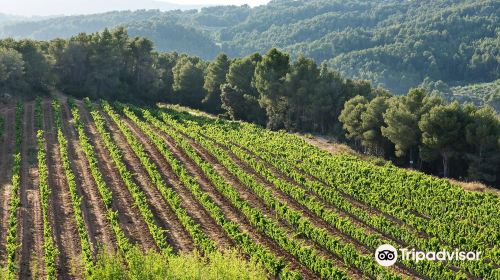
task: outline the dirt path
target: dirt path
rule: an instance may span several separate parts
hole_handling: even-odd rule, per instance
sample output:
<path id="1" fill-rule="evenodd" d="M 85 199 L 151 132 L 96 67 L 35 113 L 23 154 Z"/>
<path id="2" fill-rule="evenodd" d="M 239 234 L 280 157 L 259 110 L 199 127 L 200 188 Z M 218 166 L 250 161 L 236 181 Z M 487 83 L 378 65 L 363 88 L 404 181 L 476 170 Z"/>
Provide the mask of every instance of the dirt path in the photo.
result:
<path id="1" fill-rule="evenodd" d="M 105 118 L 107 126 L 115 143 L 119 147 L 122 152 L 124 161 L 127 167 L 135 176 L 133 177 L 134 181 L 143 191 L 147 198 L 149 206 L 153 213 L 156 224 L 167 231 L 167 237 L 169 244 L 173 247 L 175 252 L 181 251 L 186 252 L 192 251 L 195 247 L 194 242 L 189 234 L 184 228 L 168 204 L 163 198 L 162 195 L 153 184 L 147 172 L 138 158 L 115 123 L 104 111 L 100 114 Z"/>
<path id="2" fill-rule="evenodd" d="M 15 110 L 11 108 L 5 109 L 1 115 L 5 122 L 4 127 L 5 129 L 3 139 L 0 139 L 0 263 L 4 262 L 6 255 L 6 237 L 8 225 L 8 213 L 12 184 L 11 186 L 12 166 L 12 158 L 14 150 L 15 132 Z"/>
<path id="3" fill-rule="evenodd" d="M 164 133 L 158 131 L 158 135 L 164 139 L 169 148 L 177 159 L 182 162 L 190 174 L 196 178 L 201 187 L 220 208 L 227 219 L 232 221 L 240 225 L 240 229 L 248 233 L 254 242 L 261 244 L 273 252 L 278 256 L 282 256 L 290 265 L 290 268 L 301 272 L 305 279 L 317 279 L 318 277 L 310 270 L 299 262 L 290 254 L 283 249 L 269 237 L 259 232 L 256 228 L 252 226 L 242 213 L 237 209 L 220 193 L 217 190 L 205 176 L 200 167 L 187 156 L 181 148 L 177 147 L 174 140 Z M 154 131 L 155 129 L 151 126 Z"/>
<path id="4" fill-rule="evenodd" d="M 54 239 L 59 252 L 58 275 L 59 279 L 79 279 L 81 274 L 80 260 L 81 248 L 79 237 L 70 195 L 60 155 L 56 129 L 54 125 L 54 120 L 52 107 L 50 101 L 43 101 L 43 123 L 47 145 L 47 150 L 48 182 L 52 192 L 49 198 L 49 217 L 53 229 Z"/>
<path id="5" fill-rule="evenodd" d="M 18 232 L 18 237 L 22 244 L 20 251 L 20 279 L 37 279 L 44 275 L 43 232 L 43 222 L 41 210 L 39 191 L 39 181 L 36 154 L 36 140 L 34 124 L 34 102 L 27 102 L 25 106 L 23 126 L 22 158 L 21 165 L 21 176 L 20 193 L 21 205 L 18 219 L 21 226 Z"/>
<path id="6" fill-rule="evenodd" d="M 175 174 L 171 167 L 161 154 L 152 141 L 132 122 L 124 118 L 129 127 L 142 144 L 152 160 L 155 164 L 162 175 L 164 180 L 182 199 L 182 206 L 187 212 L 189 216 L 193 218 L 203 231 L 206 234 L 213 240 L 216 241 L 220 249 L 227 249 L 235 245 L 225 232 L 210 216 L 206 210 L 182 184 L 179 179 Z"/>
<path id="7" fill-rule="evenodd" d="M 103 246 L 109 249 L 115 249 L 116 245 L 114 234 L 106 218 L 106 210 L 94 181 L 90 172 L 89 166 L 79 142 L 76 129 L 71 125 L 73 123 L 70 112 L 65 100 L 61 100 L 62 122 L 62 128 L 68 142 L 68 153 L 75 178 L 79 193 L 82 198 L 82 212 L 92 246 L 94 254 Z"/>
<path id="8" fill-rule="evenodd" d="M 82 103 L 78 103 L 79 111 L 88 136 L 93 144 L 101 172 L 105 174 L 104 178 L 107 184 L 113 192 L 113 207 L 118 213 L 120 224 L 125 234 L 133 244 L 138 243 L 143 250 L 156 250 L 158 249 L 154 241 L 144 220 L 136 207 L 134 207 L 134 201 L 130 193 L 124 184 L 109 153 L 100 137 L 89 113 Z"/>
<path id="9" fill-rule="evenodd" d="M 362 156 L 355 151 L 346 144 L 338 143 L 335 139 L 324 136 L 319 135 L 315 135 L 311 137 L 297 133 L 295 135 L 301 138 L 306 142 L 310 144 L 328 152 L 335 155 L 340 153 L 359 156 Z"/>

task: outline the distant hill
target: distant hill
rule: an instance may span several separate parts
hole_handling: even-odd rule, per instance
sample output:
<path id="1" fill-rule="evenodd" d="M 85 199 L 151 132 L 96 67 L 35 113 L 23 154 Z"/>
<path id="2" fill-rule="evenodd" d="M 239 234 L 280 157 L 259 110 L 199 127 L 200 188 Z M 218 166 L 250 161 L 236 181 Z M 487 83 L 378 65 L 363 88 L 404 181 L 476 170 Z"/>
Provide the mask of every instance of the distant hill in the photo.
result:
<path id="1" fill-rule="evenodd" d="M 470 84 L 472 85 L 453 87 L 451 89 L 451 95 L 448 99 L 455 100 L 466 102 L 471 102 L 479 106 L 484 105 L 488 105 L 494 108 L 499 115 L 500 113 L 500 79 L 493 82 L 488 83 Z"/>
<path id="2" fill-rule="evenodd" d="M 0 13 L 0 25 L 11 24 L 20 22 L 25 21 L 30 21 L 32 22 L 47 19 L 51 17 L 33 16 L 28 17 L 15 15 Z"/>
<path id="3" fill-rule="evenodd" d="M 15 16 L 7 14 L 0 13 L 0 24 L 7 22 L 13 22 L 21 19 L 23 18 L 19 16 Z"/>
<path id="4" fill-rule="evenodd" d="M 35 0 L 16 0 L 15 3 L 3 4 L 2 12 L 8 14 L 20 15 L 24 16 L 29 15 L 47 16 L 62 15 L 78 15 L 102 13 L 112 11 L 134 10 L 143 9 L 157 9 L 165 11 L 170 10 L 177 10 L 198 9 L 204 6 L 202 5 L 181 5 L 163 1 L 147 0 L 135 1 L 137 0 L 68 0 L 64 1 L 56 0 L 45 0 L 41 1 Z"/>
<path id="5" fill-rule="evenodd" d="M 491 82 L 479 83 L 474 83 L 466 85 L 459 85 L 451 86 L 442 81 L 431 81 L 427 78 L 420 86 L 424 88 L 430 93 L 439 94 L 449 101 L 457 101 L 462 104 L 471 103 L 477 106 L 482 106 L 487 105 L 493 107 L 500 116 L 500 79 Z"/>
<path id="6" fill-rule="evenodd" d="M 345 75 L 370 80 L 377 86 L 383 86 L 397 93 L 405 93 L 409 88 L 418 86 L 425 80 L 442 81 L 450 85 L 462 85 L 491 82 L 500 78 L 500 2 L 493 0 L 433 0 L 411 1 L 394 0 L 376 1 L 348 0 L 275 0 L 266 5 L 253 8 L 246 6 L 231 6 L 207 7 L 200 10 L 176 11 L 159 11 L 111 12 L 103 14 L 55 18 L 39 22 L 16 23 L 0 28 L 0 37 L 47 39 L 58 37 L 68 37 L 82 31 L 91 32 L 120 25 L 126 26 L 131 35 L 143 36 L 154 40 L 157 50 L 185 52 L 210 60 L 219 52 L 224 52 L 232 56 L 243 56 L 255 52 L 264 52 L 273 47 L 284 49 L 296 57 L 301 54 L 314 58 L 318 63 L 325 61 Z"/>

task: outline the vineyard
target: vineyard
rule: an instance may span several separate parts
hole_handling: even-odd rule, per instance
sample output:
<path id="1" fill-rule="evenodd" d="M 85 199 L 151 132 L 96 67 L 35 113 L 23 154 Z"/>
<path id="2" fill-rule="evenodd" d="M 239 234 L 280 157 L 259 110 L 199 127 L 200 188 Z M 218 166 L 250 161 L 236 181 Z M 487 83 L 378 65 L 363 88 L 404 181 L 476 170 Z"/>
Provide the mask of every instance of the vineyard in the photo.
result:
<path id="1" fill-rule="evenodd" d="M 500 279 L 500 198 L 495 194 L 466 191 L 446 181 L 390 165 L 378 166 L 349 155 L 333 155 L 308 144 L 293 134 L 269 131 L 254 125 L 199 116 L 165 107 L 144 108 L 118 103 L 81 101 L 60 96 L 0 107 L 0 269 L 0 278 L 15 279 L 86 279 L 94 276 L 101 251 L 117 252 L 125 267 L 134 268 L 138 250 L 155 252 L 168 259 L 194 251 L 206 256 L 233 249 L 239 257 L 259 264 L 272 279 Z M 374 252 L 381 244 L 390 244 L 397 248 L 412 248 L 423 251 L 456 250 L 481 252 L 481 259 L 473 261 L 398 260 L 394 266 L 384 267 L 375 262 Z"/>

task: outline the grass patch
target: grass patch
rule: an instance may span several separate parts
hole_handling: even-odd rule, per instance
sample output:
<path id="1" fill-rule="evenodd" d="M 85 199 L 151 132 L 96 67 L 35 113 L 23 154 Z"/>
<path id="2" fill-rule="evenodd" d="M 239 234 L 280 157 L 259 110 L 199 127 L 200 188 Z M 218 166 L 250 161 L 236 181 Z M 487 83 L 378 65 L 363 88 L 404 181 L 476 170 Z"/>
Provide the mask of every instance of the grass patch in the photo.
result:
<path id="1" fill-rule="evenodd" d="M 241 258 L 236 252 L 232 251 L 224 252 L 214 252 L 206 256 L 202 256 L 196 252 L 185 254 L 171 256 L 167 256 L 151 251 L 144 253 L 138 249 L 134 249 L 127 255 L 128 267 L 123 257 L 119 254 L 106 252 L 105 250 L 99 255 L 97 263 L 92 274 L 88 279 L 102 280 L 127 279 L 133 280 L 137 279 L 146 280 L 175 279 L 182 280 L 201 279 L 206 280 L 225 279 L 254 280 L 267 279 L 267 274 L 259 265 L 252 261 L 247 261 Z"/>

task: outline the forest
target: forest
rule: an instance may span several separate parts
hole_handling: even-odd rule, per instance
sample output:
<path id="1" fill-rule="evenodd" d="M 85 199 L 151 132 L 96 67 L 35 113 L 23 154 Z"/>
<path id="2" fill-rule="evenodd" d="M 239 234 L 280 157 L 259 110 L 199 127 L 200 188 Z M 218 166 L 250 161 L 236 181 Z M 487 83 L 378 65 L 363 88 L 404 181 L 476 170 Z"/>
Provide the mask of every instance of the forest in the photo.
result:
<path id="1" fill-rule="evenodd" d="M 153 41 L 157 51 L 173 51 L 195 55 L 208 60 L 213 60 L 220 51 L 231 57 L 243 57 L 256 52 L 264 53 L 275 46 L 289 53 L 294 60 L 302 54 L 315 60 L 319 64 L 326 60 L 328 65 L 347 77 L 369 80 L 374 86 L 386 88 L 397 94 L 404 94 L 410 89 L 424 83 L 439 83 L 448 87 L 465 86 L 471 84 L 492 82 L 500 78 L 499 25 L 500 3 L 490 0 L 477 0 L 404 1 L 396 0 L 374 1 L 350 0 L 346 1 L 318 0 L 307 1 L 275 0 L 266 5 L 252 8 L 248 6 L 229 6 L 209 7 L 198 10 L 160 12 L 152 10 L 112 12 L 94 15 L 59 17 L 38 21 L 27 21 L 7 24 L 0 28 L 0 37 L 27 38 L 45 40 L 59 38 L 69 38 L 81 32 L 94 32 L 123 25 L 132 36 L 144 37 Z M 492 102 L 486 97 L 477 100 L 480 104 Z"/>
<path id="2" fill-rule="evenodd" d="M 478 107 L 471 104 L 461 105 L 455 101 L 451 103 L 437 94 L 429 93 L 421 88 L 411 89 L 405 96 L 393 95 L 385 89 L 372 86 L 369 81 L 346 78 L 325 63 L 318 65 L 313 59 L 302 56 L 294 59 L 286 52 L 273 48 L 263 55 L 258 53 L 233 59 L 221 53 L 212 61 L 174 52 L 155 52 L 152 40 L 129 36 L 124 28 L 88 34 L 82 33 L 67 40 L 59 39 L 48 41 L 18 40 L 8 39 L 0 41 L 0 93 L 9 96 L 23 95 L 27 97 L 48 92 L 54 89 L 79 98 L 103 99 L 144 104 L 159 102 L 173 103 L 200 109 L 227 119 L 249 121 L 276 131 L 281 129 L 292 132 L 329 134 L 341 141 L 347 141 L 359 152 L 388 159 L 401 166 L 413 168 L 442 176 L 483 182 L 498 186 L 500 151 L 499 145 L 500 121 L 495 111 L 489 106 Z"/>

